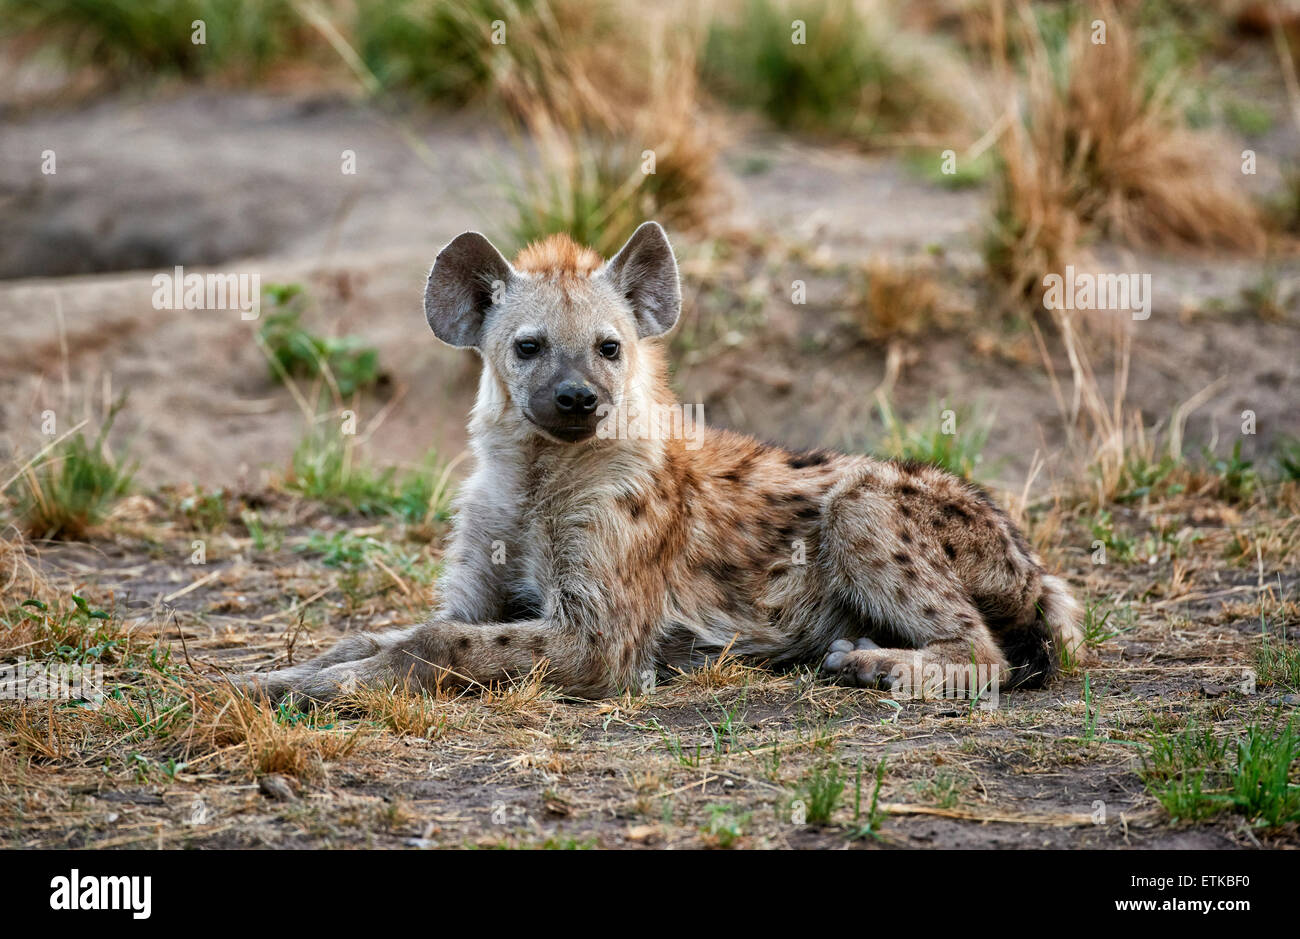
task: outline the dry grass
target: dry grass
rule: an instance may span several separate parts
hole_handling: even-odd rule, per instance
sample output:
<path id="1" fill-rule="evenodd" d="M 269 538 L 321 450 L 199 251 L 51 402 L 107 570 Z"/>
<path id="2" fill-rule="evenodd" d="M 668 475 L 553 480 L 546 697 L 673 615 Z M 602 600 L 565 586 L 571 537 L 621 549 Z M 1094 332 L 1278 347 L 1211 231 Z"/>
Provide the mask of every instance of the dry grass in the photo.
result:
<path id="1" fill-rule="evenodd" d="M 191 724 L 185 733 L 187 760 L 201 759 L 234 752 L 249 775 L 283 774 L 305 779 L 320 779 L 324 762 L 342 759 L 352 754 L 363 741 L 367 732 L 364 727 L 336 728 L 337 718 L 332 712 L 297 713 L 290 710 L 265 707 L 263 702 L 247 697 L 225 684 L 210 684 L 192 679 L 176 685 L 175 690 L 187 698 Z"/>
<path id="2" fill-rule="evenodd" d="M 735 636 L 718 655 L 699 667 L 686 671 L 681 671 L 673 680 L 674 687 L 691 691 L 702 691 L 709 692 L 723 689 L 742 687 L 759 676 L 764 675 L 764 670 L 747 663 L 732 652 Z"/>
<path id="3" fill-rule="evenodd" d="M 938 268 L 934 263 L 923 261 L 893 261 L 882 258 L 872 258 L 862 271 L 862 283 L 850 305 L 851 312 L 863 337 L 874 342 L 901 337 L 913 338 L 933 331 L 951 328 L 965 312 L 959 302 L 938 280 Z"/>
<path id="4" fill-rule="evenodd" d="M 584 56 L 567 57 L 559 76 L 548 75 L 548 83 L 566 88 L 557 105 L 554 94 L 520 92 L 511 96 L 525 137 L 520 142 L 525 167 L 523 184 L 509 194 L 517 215 L 512 236 L 520 245 L 555 232 L 565 232 L 608 256 L 615 251 L 643 219 L 654 218 L 672 229 L 706 231 L 725 203 L 714 172 L 718 139 L 702 120 L 693 57 L 689 45 L 674 41 L 672 28 L 666 25 L 637 57 L 646 67 L 634 83 L 603 75 L 603 62 L 588 66 Z"/>
<path id="5" fill-rule="evenodd" d="M 398 689 L 380 688 L 361 688 L 349 696 L 343 706 L 350 711 L 355 711 L 376 722 L 398 735 L 433 739 L 441 735 L 447 728 L 446 702 L 450 696 L 438 691 L 430 692 L 403 687 Z"/>
<path id="6" fill-rule="evenodd" d="M 39 557 L 34 548 L 19 529 L 10 526 L 0 534 L 0 596 L 5 606 L 31 599 L 39 600 L 47 604 L 57 603 L 59 594 L 55 586 L 41 569 Z"/>
<path id="7" fill-rule="evenodd" d="M 1104 2 L 1097 9 L 1109 26 L 1105 44 L 1093 44 L 1086 27 L 1073 29 L 1062 61 L 1054 64 L 1027 4 L 1019 3 L 1019 28 L 1025 36 L 1025 104 L 1008 106 L 1012 118 L 997 144 L 999 172 L 995 224 L 987 250 L 990 269 L 1016 295 L 1038 293 L 1043 274 L 1062 271 L 1066 263 L 1085 264 L 1088 241 L 1105 237 L 1128 245 L 1260 252 L 1266 244 L 1261 215 L 1233 179 L 1235 154 L 1186 128 L 1169 100 L 1177 74 L 1171 73 L 1158 87 L 1151 87 L 1132 38 L 1114 8 Z M 1009 76 L 1010 68 L 1003 59 L 1001 70 Z"/>

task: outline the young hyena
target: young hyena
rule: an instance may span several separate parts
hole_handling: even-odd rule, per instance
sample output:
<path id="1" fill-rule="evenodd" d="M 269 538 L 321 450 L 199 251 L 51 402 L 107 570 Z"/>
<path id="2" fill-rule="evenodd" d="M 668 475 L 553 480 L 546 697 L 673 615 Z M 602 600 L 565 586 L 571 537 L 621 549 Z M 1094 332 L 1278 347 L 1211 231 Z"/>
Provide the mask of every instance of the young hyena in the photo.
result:
<path id="1" fill-rule="evenodd" d="M 479 351 L 484 366 L 468 430 L 476 466 L 461 490 L 436 611 L 426 623 L 402 630 L 349 637 L 315 660 L 247 680 L 275 697 L 289 692 L 326 700 L 363 683 L 418 687 L 499 680 L 527 673 L 545 659 L 548 679 L 574 695 L 597 697 L 643 686 L 657 675 L 702 664 L 722 650 L 776 666 L 812 661 L 843 682 L 897 688 L 921 667 L 999 669 L 1001 687 L 1040 685 L 1054 674 L 1060 648 L 1079 651 L 1079 609 L 1062 580 L 1048 574 L 1013 523 L 981 490 L 933 466 L 819 451 L 795 452 L 687 421 L 655 423 L 636 416 L 673 414 L 661 338 L 676 324 L 681 303 L 677 264 L 662 227 L 647 221 L 609 262 L 560 235 L 531 245 L 511 264 L 480 233 L 464 232 L 437 254 L 423 299 L 428 323 L 440 341 Z"/>

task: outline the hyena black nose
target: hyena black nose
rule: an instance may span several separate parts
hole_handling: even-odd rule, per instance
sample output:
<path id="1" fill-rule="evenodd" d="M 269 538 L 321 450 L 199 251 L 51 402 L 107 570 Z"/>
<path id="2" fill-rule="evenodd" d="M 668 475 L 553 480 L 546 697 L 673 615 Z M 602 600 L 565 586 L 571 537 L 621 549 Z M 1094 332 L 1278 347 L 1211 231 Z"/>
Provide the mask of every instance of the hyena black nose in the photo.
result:
<path id="1" fill-rule="evenodd" d="M 555 402 L 557 410 L 561 413 L 579 416 L 586 416 L 595 411 L 597 404 L 597 395 L 586 382 L 573 381 L 562 381 L 555 389 Z"/>

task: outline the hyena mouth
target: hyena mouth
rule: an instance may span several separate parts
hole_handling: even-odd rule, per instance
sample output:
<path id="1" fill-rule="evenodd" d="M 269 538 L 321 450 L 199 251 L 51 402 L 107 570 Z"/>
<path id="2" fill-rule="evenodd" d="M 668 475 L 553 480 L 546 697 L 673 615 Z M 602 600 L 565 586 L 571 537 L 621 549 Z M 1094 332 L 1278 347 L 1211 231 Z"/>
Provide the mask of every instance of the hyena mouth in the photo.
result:
<path id="1" fill-rule="evenodd" d="M 550 434 L 566 442 L 580 442 L 594 436 L 596 432 L 595 426 L 581 425 L 553 428 L 545 428 Z"/>
<path id="2" fill-rule="evenodd" d="M 548 436 L 565 443 L 577 443 L 593 437 L 597 431 L 597 422 L 556 425 L 545 424 L 535 418 L 525 409 L 521 409 L 526 419 Z"/>

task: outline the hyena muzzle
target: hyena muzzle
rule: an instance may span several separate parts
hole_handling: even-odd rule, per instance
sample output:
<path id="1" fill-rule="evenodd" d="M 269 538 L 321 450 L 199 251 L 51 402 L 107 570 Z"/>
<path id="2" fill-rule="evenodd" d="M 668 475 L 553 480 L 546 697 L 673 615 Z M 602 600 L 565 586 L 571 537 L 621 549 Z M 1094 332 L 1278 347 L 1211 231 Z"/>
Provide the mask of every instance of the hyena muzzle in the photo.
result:
<path id="1" fill-rule="evenodd" d="M 524 249 L 512 265 L 478 232 L 459 235 L 437 255 L 425 291 L 426 319 L 440 341 L 479 352 L 483 369 L 469 427 L 474 470 L 460 490 L 436 611 L 415 627 L 348 637 L 315 660 L 242 680 L 263 693 L 329 700 L 363 683 L 420 688 L 493 682 L 528 673 L 544 661 L 547 679 L 573 695 L 597 697 L 646 686 L 654 677 L 706 663 L 723 650 L 776 667 L 813 662 L 843 682 L 900 689 L 924 669 L 994 669 L 1003 688 L 1041 685 L 1053 675 L 1063 651 L 1080 652 L 1079 608 L 1062 580 L 1047 573 L 1014 524 L 981 489 L 933 466 L 818 450 L 794 452 L 698 423 L 679 408 L 668 386 L 661 339 L 678 321 L 681 299 L 676 261 L 663 229 L 649 221 L 608 261 L 559 235 Z"/>

